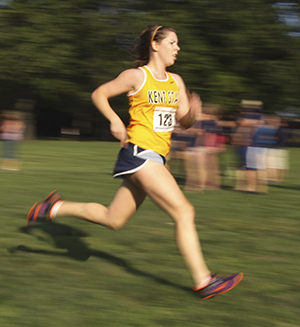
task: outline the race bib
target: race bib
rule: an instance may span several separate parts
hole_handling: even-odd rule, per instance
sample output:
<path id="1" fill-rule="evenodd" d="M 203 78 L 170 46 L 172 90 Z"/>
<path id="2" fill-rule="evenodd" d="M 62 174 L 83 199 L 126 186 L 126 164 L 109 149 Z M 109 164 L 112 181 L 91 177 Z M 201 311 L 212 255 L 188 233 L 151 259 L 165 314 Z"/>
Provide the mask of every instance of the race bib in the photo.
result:
<path id="1" fill-rule="evenodd" d="M 175 116 L 176 110 L 175 108 L 161 107 L 156 107 L 154 111 L 153 124 L 153 128 L 154 132 L 172 132 L 176 123 L 176 119 Z"/>

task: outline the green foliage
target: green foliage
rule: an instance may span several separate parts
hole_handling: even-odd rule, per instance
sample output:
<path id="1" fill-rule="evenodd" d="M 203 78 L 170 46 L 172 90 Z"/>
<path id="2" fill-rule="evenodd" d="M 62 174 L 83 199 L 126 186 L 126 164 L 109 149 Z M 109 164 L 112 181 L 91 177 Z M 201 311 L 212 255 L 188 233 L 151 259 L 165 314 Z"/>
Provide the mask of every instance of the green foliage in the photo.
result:
<path id="1" fill-rule="evenodd" d="M 199 0 L 139 1 L 51 0 L 45 1 L 13 0 L 0 8 L 0 86 L 4 95 L 1 100 L 2 106 L 6 98 L 14 99 L 23 95 L 44 102 L 49 102 L 49 108 L 54 105 L 61 111 L 85 111 L 90 101 L 90 93 L 100 84 L 115 77 L 124 69 L 134 66 L 132 54 L 136 36 L 149 24 L 171 25 L 177 30 L 181 48 L 177 64 L 170 69 L 182 75 L 189 89 L 199 92 L 205 102 L 213 102 L 221 104 L 225 110 L 233 110 L 242 98 L 261 99 L 265 104 L 266 111 L 275 111 L 291 105 L 299 105 L 300 69 L 300 38 L 292 37 L 288 34 L 291 29 L 280 20 L 279 10 L 274 1 L 247 0 L 209 1 Z M 115 109 L 120 112 L 126 110 L 125 102 L 120 102 Z M 299 7 L 296 2 L 293 9 L 296 14 Z"/>
<path id="2" fill-rule="evenodd" d="M 115 41 L 115 33 L 111 32 L 109 15 L 96 11 L 97 8 L 89 8 L 87 1 L 12 1 L 7 8 L 0 10 L 1 25 L 0 36 L 1 48 L 0 52 L 1 70 L 1 79 L 2 83 L 10 82 L 11 85 L 17 85 L 30 90 L 45 100 L 54 100 L 58 101 L 62 98 L 73 98 L 74 103 L 79 100 L 87 100 L 90 96 L 90 86 L 104 81 L 107 74 L 112 74 L 111 69 L 117 65 L 114 56 L 115 52 L 113 48 Z"/>

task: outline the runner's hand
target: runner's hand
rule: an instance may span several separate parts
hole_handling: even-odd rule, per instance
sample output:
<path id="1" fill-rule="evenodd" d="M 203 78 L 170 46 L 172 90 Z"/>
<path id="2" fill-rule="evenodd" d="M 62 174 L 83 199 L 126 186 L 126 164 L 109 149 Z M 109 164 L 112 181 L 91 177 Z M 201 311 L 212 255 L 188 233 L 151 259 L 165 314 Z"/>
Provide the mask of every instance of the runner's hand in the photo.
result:
<path id="1" fill-rule="evenodd" d="M 118 120 L 111 122 L 110 127 L 111 132 L 114 137 L 120 141 L 122 147 L 124 144 L 128 137 L 127 132 L 127 130 L 123 122 L 119 119 Z"/>

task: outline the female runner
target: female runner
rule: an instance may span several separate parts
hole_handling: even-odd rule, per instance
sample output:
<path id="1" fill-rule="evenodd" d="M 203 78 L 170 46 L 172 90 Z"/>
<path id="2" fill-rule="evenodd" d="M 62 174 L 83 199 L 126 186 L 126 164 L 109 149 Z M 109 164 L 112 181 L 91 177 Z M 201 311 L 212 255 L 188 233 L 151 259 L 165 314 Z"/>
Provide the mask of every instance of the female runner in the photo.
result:
<path id="1" fill-rule="evenodd" d="M 172 217 L 175 223 L 177 245 L 191 274 L 194 284 L 193 290 L 203 299 L 227 292 L 238 284 L 243 279 L 243 274 L 239 273 L 228 277 L 222 277 L 211 273 L 206 264 L 203 257 L 194 221 L 195 213 L 194 208 L 184 195 L 171 174 L 165 167 L 165 158 L 170 149 L 170 140 L 172 131 L 177 120 L 182 128 L 188 128 L 193 124 L 198 113 L 201 109 L 201 100 L 197 94 L 188 95 L 184 82 L 179 75 L 167 72 L 166 68 L 174 64 L 180 49 L 177 36 L 175 30 L 168 26 L 150 25 L 141 34 L 137 48 L 138 56 L 138 68 L 125 70 L 116 78 L 98 87 L 92 94 L 92 101 L 99 110 L 110 122 L 111 134 L 120 141 L 122 145 L 114 171 L 114 177 L 122 177 L 123 181 L 110 205 L 106 207 L 97 203 L 83 203 L 63 201 L 57 191 L 51 192 L 44 201 L 34 204 L 28 213 L 27 224 L 31 224 L 45 214 L 51 219 L 60 216 L 75 216 L 117 230 L 125 224 L 148 196 L 168 214 Z M 127 129 L 119 117 L 109 104 L 109 99 L 123 93 L 127 94 L 129 101 L 130 122 Z"/>

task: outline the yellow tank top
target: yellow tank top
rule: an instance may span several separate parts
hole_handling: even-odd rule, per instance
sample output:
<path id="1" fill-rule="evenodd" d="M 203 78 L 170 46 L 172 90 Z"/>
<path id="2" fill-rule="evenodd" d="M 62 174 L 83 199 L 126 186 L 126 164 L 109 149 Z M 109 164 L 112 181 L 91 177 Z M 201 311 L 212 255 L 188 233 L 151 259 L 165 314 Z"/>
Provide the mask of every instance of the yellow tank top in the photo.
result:
<path id="1" fill-rule="evenodd" d="M 171 134 L 176 123 L 175 114 L 178 108 L 179 89 L 177 83 L 170 73 L 166 72 L 166 78 L 163 80 L 157 80 L 152 74 L 150 70 L 147 66 L 139 67 L 144 73 L 144 80 L 142 86 L 133 94 L 128 95 L 129 103 L 130 122 L 127 129 L 128 135 L 128 142 L 135 144 L 144 149 L 150 149 L 165 157 L 168 153 L 170 149 L 171 138 Z"/>

